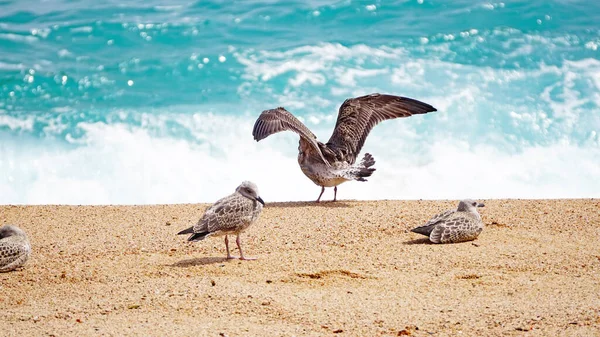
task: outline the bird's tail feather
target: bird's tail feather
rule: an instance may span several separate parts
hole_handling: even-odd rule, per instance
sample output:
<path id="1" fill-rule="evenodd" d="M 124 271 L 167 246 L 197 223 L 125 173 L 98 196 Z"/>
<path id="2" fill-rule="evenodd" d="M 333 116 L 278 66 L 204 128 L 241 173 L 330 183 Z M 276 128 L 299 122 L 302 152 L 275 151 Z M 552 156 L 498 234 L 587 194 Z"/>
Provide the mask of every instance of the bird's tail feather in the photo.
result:
<path id="1" fill-rule="evenodd" d="M 375 161 L 371 154 L 367 153 L 366 153 L 358 166 L 354 167 L 356 168 L 356 176 L 355 180 L 360 181 L 366 181 L 365 177 L 370 177 L 372 174 L 376 169 L 371 167 L 375 164 Z"/>
<path id="2" fill-rule="evenodd" d="M 193 227 L 190 227 L 177 233 L 177 235 L 190 234 L 194 233 L 193 232 Z"/>
<path id="3" fill-rule="evenodd" d="M 189 234 L 193 234 L 186 240 L 191 241 L 199 241 L 204 239 L 210 234 L 207 230 L 206 232 L 195 233 L 192 226 L 188 228 L 183 230 L 177 233 L 178 235 Z"/>
<path id="4" fill-rule="evenodd" d="M 366 153 L 361 161 L 360 166 L 363 166 L 364 168 L 368 168 L 374 165 L 375 163 L 375 161 L 372 155 L 368 153 Z"/>
<path id="5" fill-rule="evenodd" d="M 425 225 L 427 226 L 422 226 L 414 228 L 411 231 L 415 233 L 421 234 L 427 236 L 429 236 L 435 227 L 435 225 Z"/>
<path id="6" fill-rule="evenodd" d="M 347 179 L 351 180 L 362 181 L 368 181 L 364 178 L 370 177 L 376 169 L 372 167 L 375 163 L 375 161 L 371 154 L 366 153 L 360 163 L 349 168 L 345 170 L 344 175 Z"/>
<path id="7" fill-rule="evenodd" d="M 194 242 L 203 240 L 204 239 L 209 235 L 209 232 L 203 232 L 201 233 L 193 233 L 188 239 L 188 241 Z"/>

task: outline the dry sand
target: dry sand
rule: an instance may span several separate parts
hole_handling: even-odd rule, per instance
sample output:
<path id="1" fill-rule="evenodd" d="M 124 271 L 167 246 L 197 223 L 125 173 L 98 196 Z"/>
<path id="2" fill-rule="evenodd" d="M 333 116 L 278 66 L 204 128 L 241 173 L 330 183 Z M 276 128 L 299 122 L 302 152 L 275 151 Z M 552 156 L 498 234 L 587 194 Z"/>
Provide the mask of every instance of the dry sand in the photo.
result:
<path id="1" fill-rule="evenodd" d="M 381 335 L 446 336 L 600 336 L 600 200 L 486 200 L 481 213 L 486 227 L 477 241 L 450 245 L 430 245 L 424 237 L 407 231 L 429 219 L 434 213 L 455 207 L 456 201 L 342 201 L 335 203 L 268 203 L 260 219 L 242 236 L 246 255 L 260 258 L 256 261 L 224 261 L 225 251 L 222 237 L 191 244 L 175 233 L 196 222 L 208 205 L 108 206 L 0 206 L 0 224 L 14 223 L 28 232 L 33 248 L 33 255 L 24 270 L 0 274 L 0 336 L 168 335 L 225 336 L 376 336 Z"/>

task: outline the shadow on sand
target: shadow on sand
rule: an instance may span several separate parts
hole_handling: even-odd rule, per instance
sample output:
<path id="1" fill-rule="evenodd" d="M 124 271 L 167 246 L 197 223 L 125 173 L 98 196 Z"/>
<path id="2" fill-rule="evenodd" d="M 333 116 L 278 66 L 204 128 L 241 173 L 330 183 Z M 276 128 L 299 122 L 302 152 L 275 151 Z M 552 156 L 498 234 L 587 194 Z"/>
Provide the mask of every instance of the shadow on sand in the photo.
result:
<path id="1" fill-rule="evenodd" d="M 352 206 L 344 201 L 322 201 L 318 203 L 312 201 L 304 202 L 275 202 L 267 203 L 266 206 L 267 207 L 294 208 L 295 207 L 316 207 L 337 208 L 347 208 Z"/>
<path id="2" fill-rule="evenodd" d="M 171 267 L 175 267 L 184 268 L 203 265 L 207 265 L 219 263 L 224 263 L 230 261 L 236 261 L 236 259 L 229 260 L 224 257 L 204 257 L 200 258 L 187 259 L 183 260 L 167 266 Z"/>
<path id="3" fill-rule="evenodd" d="M 407 245 L 424 244 L 434 244 L 427 238 L 418 238 L 420 239 L 416 239 L 403 242 L 402 244 Z"/>

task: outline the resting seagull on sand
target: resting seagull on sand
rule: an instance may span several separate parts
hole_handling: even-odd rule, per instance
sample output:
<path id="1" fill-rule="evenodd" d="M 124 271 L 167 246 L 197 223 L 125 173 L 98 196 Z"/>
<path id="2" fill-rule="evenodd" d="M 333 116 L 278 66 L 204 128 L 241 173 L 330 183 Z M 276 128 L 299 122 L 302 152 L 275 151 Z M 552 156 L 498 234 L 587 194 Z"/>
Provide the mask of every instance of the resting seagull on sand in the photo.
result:
<path id="1" fill-rule="evenodd" d="M 6 272 L 14 270 L 24 265 L 31 253 L 31 246 L 25 233 L 18 227 L 10 225 L 6 225 L 1 227 L 0 228 L 0 272 Z"/>
<path id="2" fill-rule="evenodd" d="M 347 99 L 340 107 L 336 124 L 332 136 L 326 144 L 319 142 L 314 134 L 301 122 L 283 107 L 263 111 L 255 123 L 253 130 L 254 140 L 259 141 L 277 132 L 288 130 L 298 133 L 300 137 L 299 146 L 298 162 L 303 173 L 317 185 L 323 187 L 317 201 L 318 203 L 326 187 L 334 187 L 334 202 L 337 197 L 337 185 L 350 180 L 365 181 L 376 169 L 372 167 L 376 160 L 367 152 L 359 164 L 354 164 L 371 129 L 380 122 L 385 120 L 436 111 L 431 105 L 409 98 L 375 93 L 370 95 Z"/>
<path id="3" fill-rule="evenodd" d="M 410 231 L 421 234 L 429 237 L 430 241 L 434 243 L 455 243 L 469 241 L 476 239 L 483 229 L 483 223 L 481 217 L 477 211 L 477 207 L 484 207 L 484 203 L 479 203 L 473 200 L 467 199 L 460 202 L 456 210 L 450 210 L 436 215 L 424 225 L 413 229 Z"/>
<path id="4" fill-rule="evenodd" d="M 232 259 L 237 258 L 230 255 L 228 234 L 237 234 L 236 242 L 240 253 L 240 259 L 245 260 L 254 260 L 255 258 L 244 257 L 241 246 L 240 238 L 240 234 L 248 228 L 253 222 L 257 220 L 263 208 L 264 202 L 260 196 L 256 185 L 249 181 L 244 181 L 236 189 L 234 193 L 219 200 L 207 209 L 203 216 L 196 225 L 178 233 L 178 235 L 187 234 L 192 234 L 187 241 L 199 241 L 211 236 L 218 236 L 225 235 L 225 243 L 227 251 L 227 259 Z"/>

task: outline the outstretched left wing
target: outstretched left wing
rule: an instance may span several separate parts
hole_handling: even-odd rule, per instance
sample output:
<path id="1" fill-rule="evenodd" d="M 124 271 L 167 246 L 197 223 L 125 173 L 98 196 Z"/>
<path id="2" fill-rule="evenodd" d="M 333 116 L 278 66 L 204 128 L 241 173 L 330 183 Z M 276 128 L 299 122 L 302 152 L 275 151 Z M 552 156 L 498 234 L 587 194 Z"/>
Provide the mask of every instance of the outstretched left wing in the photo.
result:
<path id="1" fill-rule="evenodd" d="M 256 121 L 252 133 L 255 140 L 259 141 L 275 133 L 288 130 L 296 133 L 301 137 L 301 141 L 308 143 L 319 155 L 325 164 L 329 166 L 329 162 L 325 158 L 317 142 L 316 136 L 299 120 L 283 107 L 279 107 L 279 108 L 263 111 Z"/>

